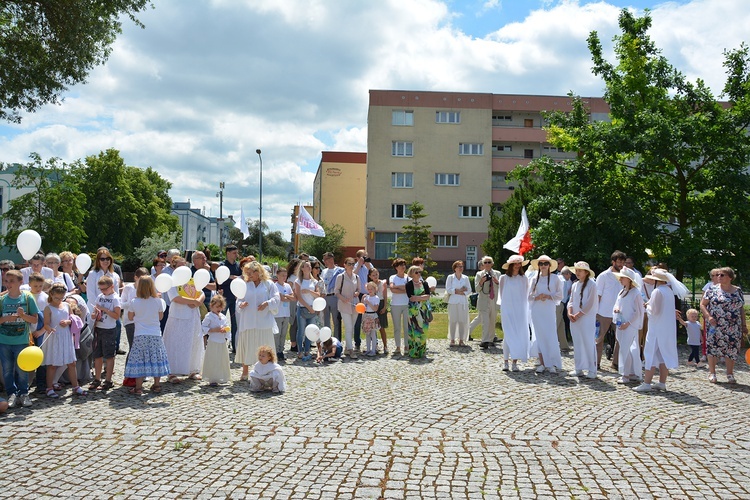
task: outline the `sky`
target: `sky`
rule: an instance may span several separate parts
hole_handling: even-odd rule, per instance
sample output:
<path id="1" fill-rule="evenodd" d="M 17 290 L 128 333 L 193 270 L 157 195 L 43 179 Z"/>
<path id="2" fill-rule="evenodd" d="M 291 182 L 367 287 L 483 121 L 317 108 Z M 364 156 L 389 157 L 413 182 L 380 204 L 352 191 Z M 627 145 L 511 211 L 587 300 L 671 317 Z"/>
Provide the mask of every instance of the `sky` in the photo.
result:
<path id="1" fill-rule="evenodd" d="M 591 61 L 585 38 L 597 30 L 610 60 L 619 10 L 626 7 L 640 14 L 648 7 L 654 20 L 650 35 L 667 59 L 692 80 L 703 79 L 718 96 L 724 83 L 723 50 L 739 47 L 750 25 L 750 2 L 742 0 L 619 1 L 549 0 L 155 0 L 155 7 L 139 15 L 145 30 L 126 19 L 108 62 L 92 71 L 87 83 L 70 88 L 61 105 L 49 105 L 32 114 L 25 114 L 21 124 L 0 123 L 0 163 L 27 162 L 30 152 L 71 162 L 113 147 L 119 150 L 127 165 L 152 167 L 172 183 L 172 201 L 187 201 L 210 216 L 219 216 L 219 182 L 225 182 L 223 214 L 239 216 L 241 206 L 247 218 L 258 219 L 260 183 L 258 148 L 263 152 L 263 222 L 289 239 L 293 205 L 312 202 L 312 183 L 323 151 L 366 151 L 368 90 L 377 89 L 564 95 L 571 91 L 581 96 L 602 96 L 603 82 L 591 74 Z"/>

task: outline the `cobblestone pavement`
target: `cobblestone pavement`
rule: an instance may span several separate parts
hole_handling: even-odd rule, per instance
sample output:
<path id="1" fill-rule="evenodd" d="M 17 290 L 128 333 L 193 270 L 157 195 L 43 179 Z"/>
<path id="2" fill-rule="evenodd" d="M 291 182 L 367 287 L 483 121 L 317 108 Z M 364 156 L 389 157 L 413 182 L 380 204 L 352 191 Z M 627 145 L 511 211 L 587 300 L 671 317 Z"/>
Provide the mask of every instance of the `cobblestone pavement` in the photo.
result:
<path id="1" fill-rule="evenodd" d="M 737 371 L 738 385 L 728 385 L 721 370 L 718 385 L 708 384 L 706 371 L 683 367 L 670 374 L 667 393 L 639 394 L 615 383 L 615 373 L 605 370 L 597 381 L 580 381 L 565 375 L 536 374 L 529 363 L 518 373 L 501 371 L 501 351 L 481 352 L 475 342 L 471 348 L 450 349 L 445 341 L 430 341 L 428 359 L 416 361 L 383 356 L 322 366 L 289 362 L 285 368 L 289 389 L 284 395 L 250 394 L 235 364 L 233 384 L 213 389 L 202 382 L 165 383 L 162 394 L 129 395 L 119 384 L 112 390 L 74 399 L 69 388 L 57 402 L 36 396 L 31 409 L 14 409 L 0 419 L 0 497 L 183 498 L 750 498 L 750 376 L 743 361 Z M 572 354 L 564 357 L 565 369 L 572 370 Z M 122 373 L 124 357 L 118 357 L 118 376 Z M 680 351 L 683 364 L 688 352 Z"/>

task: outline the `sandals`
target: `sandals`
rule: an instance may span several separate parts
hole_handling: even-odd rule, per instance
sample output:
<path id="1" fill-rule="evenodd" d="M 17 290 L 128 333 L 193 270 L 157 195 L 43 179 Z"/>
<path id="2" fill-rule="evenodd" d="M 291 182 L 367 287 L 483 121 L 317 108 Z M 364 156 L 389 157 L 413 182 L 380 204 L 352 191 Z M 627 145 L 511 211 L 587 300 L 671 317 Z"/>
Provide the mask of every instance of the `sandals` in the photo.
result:
<path id="1" fill-rule="evenodd" d="M 248 374 L 244 374 L 240 377 L 240 381 L 247 381 L 248 379 Z"/>
<path id="2" fill-rule="evenodd" d="M 182 382 L 182 380 L 178 378 L 178 377 L 174 375 L 170 375 L 167 379 L 167 382 L 174 384 L 177 384 Z"/>
<path id="3" fill-rule="evenodd" d="M 102 383 L 103 382 L 99 379 L 95 379 L 90 383 L 89 388 L 89 390 L 92 391 L 98 389 Z"/>
<path id="4" fill-rule="evenodd" d="M 104 381 L 101 385 L 101 389 L 102 391 L 106 391 L 113 388 L 114 387 L 114 383 L 110 381 Z"/>
<path id="5" fill-rule="evenodd" d="M 727 374 L 727 382 L 730 384 L 736 384 L 736 380 L 733 374 L 732 373 L 728 373 L 730 374 Z"/>
<path id="6" fill-rule="evenodd" d="M 194 374 L 191 374 L 187 377 L 191 380 L 202 380 L 202 376 L 201 375 L 197 373 L 192 373 Z"/>
<path id="7" fill-rule="evenodd" d="M 79 386 L 77 386 L 73 388 L 73 394 L 79 396 L 84 396 L 88 395 L 88 392 L 86 390 Z"/>
<path id="8" fill-rule="evenodd" d="M 156 393 L 160 393 L 162 390 L 161 384 L 155 384 L 151 386 L 150 391 Z"/>
<path id="9" fill-rule="evenodd" d="M 59 396 L 52 388 L 48 388 L 46 392 L 47 397 L 54 399 L 59 398 Z"/>
<path id="10" fill-rule="evenodd" d="M 715 373 L 711 373 L 708 377 L 708 381 L 711 383 L 715 383 L 717 382 L 717 378 Z"/>
<path id="11" fill-rule="evenodd" d="M 138 395 L 142 395 L 143 393 L 142 389 L 141 389 L 134 387 L 128 390 L 129 394 Z"/>
<path id="12" fill-rule="evenodd" d="M 58 383 L 54 383 L 52 387 L 55 391 L 59 391 L 62 390 L 62 385 L 61 385 Z"/>

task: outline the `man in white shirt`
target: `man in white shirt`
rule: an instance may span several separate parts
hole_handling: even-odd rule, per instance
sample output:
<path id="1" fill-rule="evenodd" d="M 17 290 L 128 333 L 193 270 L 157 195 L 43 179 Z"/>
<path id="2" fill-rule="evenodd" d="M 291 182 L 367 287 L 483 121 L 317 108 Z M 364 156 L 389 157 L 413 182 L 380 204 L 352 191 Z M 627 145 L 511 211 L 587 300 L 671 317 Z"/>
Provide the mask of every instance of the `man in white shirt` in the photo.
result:
<path id="1" fill-rule="evenodd" d="M 322 257 L 325 267 L 322 271 L 320 276 L 324 283 L 326 288 L 326 307 L 323 311 L 324 323 L 325 327 L 331 327 L 331 322 L 333 322 L 333 336 L 341 341 L 341 316 L 338 310 L 338 300 L 335 294 L 335 287 L 336 277 L 340 274 L 344 272 L 343 268 L 335 264 L 334 254 L 330 252 L 326 252 Z"/>
<path id="2" fill-rule="evenodd" d="M 613 316 L 613 310 L 618 294 L 622 287 L 614 273 L 619 272 L 624 265 L 626 256 L 622 251 L 617 250 L 611 254 L 611 267 L 599 274 L 596 280 L 597 292 L 599 299 L 599 304 L 597 312 L 597 320 L 600 325 L 599 336 L 596 340 L 597 350 L 597 367 L 600 368 L 601 358 L 603 352 L 604 340 L 607 332 L 612 324 Z M 613 367 L 617 366 L 617 343 L 612 358 Z"/>
<path id="3" fill-rule="evenodd" d="M 28 267 L 21 269 L 21 272 L 23 276 L 23 284 L 28 285 L 29 283 L 29 276 L 33 273 L 41 273 L 45 279 L 54 279 L 54 274 L 53 270 L 44 266 L 45 256 L 43 253 L 37 253 L 30 259 Z"/>

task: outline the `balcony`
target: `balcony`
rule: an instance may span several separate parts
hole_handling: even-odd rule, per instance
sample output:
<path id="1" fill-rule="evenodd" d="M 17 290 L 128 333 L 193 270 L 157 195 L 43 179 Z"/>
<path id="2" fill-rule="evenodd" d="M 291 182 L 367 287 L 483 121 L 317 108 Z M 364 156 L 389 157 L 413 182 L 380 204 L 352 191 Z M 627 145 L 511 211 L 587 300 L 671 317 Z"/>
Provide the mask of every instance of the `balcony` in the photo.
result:
<path id="1" fill-rule="evenodd" d="M 505 156 L 501 157 L 497 156 L 493 156 L 492 161 L 492 172 L 509 172 L 515 169 L 519 165 L 526 165 L 532 160 L 530 159 L 517 156 L 513 157 L 509 157 Z"/>
<path id="2" fill-rule="evenodd" d="M 531 142 L 542 143 L 547 141 L 547 132 L 538 127 L 512 127 L 494 126 L 492 129 L 492 138 L 493 142 Z"/>
<path id="3" fill-rule="evenodd" d="M 512 195 L 515 190 L 511 187 L 503 189 L 492 189 L 492 203 L 495 204 L 499 203 L 501 204 L 506 202 Z"/>

